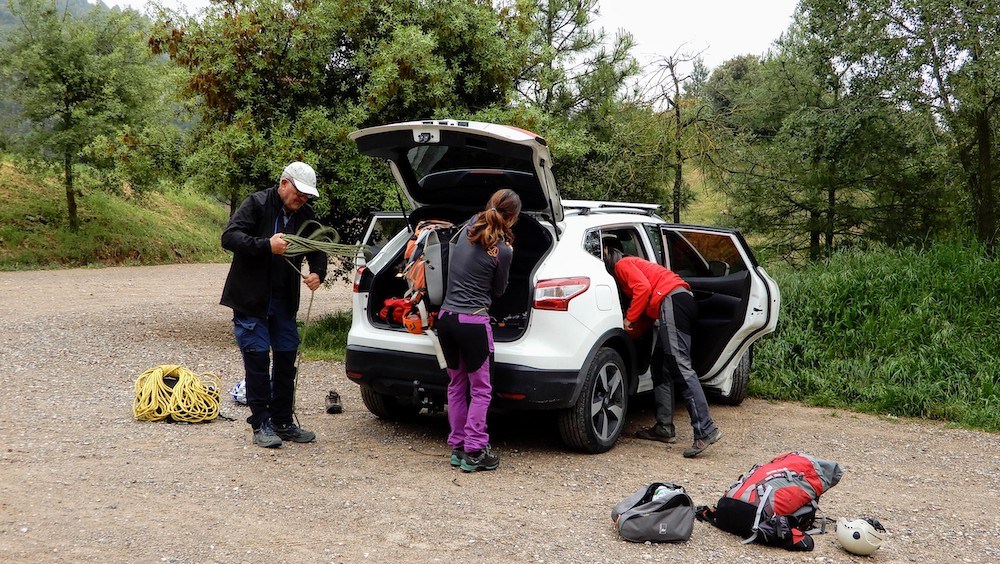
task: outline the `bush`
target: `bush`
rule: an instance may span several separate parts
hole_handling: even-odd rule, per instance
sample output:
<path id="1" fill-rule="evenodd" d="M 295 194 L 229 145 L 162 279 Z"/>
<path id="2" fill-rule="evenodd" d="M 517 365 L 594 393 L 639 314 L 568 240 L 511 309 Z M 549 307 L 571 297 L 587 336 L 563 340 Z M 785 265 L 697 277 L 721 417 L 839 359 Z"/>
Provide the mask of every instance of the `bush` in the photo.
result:
<path id="1" fill-rule="evenodd" d="M 840 254 L 823 264 L 817 264 L 800 271 L 782 270 L 774 272 L 782 292 L 782 308 L 778 331 L 757 346 L 751 393 L 766 398 L 801 401 L 816 405 L 850 408 L 866 412 L 937 419 L 992 431 L 1000 430 L 1000 362 L 995 355 L 1000 345 L 1000 263 L 986 258 L 983 248 L 976 243 L 941 243 L 925 251 L 881 249 Z"/>

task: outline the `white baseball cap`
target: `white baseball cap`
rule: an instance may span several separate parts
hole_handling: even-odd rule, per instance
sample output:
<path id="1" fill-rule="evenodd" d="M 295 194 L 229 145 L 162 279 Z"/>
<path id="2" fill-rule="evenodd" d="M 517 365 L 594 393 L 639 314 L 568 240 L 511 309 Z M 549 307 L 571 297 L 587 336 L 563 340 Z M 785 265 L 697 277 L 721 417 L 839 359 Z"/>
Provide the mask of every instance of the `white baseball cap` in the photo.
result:
<path id="1" fill-rule="evenodd" d="M 286 166 L 282 174 L 282 178 L 286 178 L 292 181 L 295 188 L 300 192 L 308 195 L 314 198 L 319 196 L 316 186 L 316 175 L 314 170 L 310 165 L 297 161 Z"/>

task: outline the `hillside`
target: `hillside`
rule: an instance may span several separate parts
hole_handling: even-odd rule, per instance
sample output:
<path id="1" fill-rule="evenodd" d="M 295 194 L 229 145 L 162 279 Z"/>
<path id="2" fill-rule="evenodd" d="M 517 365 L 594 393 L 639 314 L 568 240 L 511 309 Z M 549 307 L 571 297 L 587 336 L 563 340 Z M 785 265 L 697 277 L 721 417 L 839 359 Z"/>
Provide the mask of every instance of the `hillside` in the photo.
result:
<path id="1" fill-rule="evenodd" d="M 73 16 L 82 16 L 91 10 L 96 8 L 103 9 L 111 9 L 102 1 L 98 0 L 92 4 L 86 0 L 62 0 L 56 3 L 57 9 L 61 11 L 65 9 Z M 13 26 L 18 24 L 18 19 L 10 10 L 7 0 L 2 0 L 0 3 L 0 35 L 2 35 L 3 30 L 9 26 Z"/>
<path id="2" fill-rule="evenodd" d="M 68 229 L 65 192 L 59 178 L 21 171 L 7 160 L 0 163 L 0 270 L 34 269 L 41 268 L 223 261 L 228 259 L 219 244 L 219 236 L 229 217 L 224 207 L 203 195 L 180 190 L 133 195 L 116 194 L 96 187 L 84 188 L 78 200 L 81 228 L 75 234 Z"/>

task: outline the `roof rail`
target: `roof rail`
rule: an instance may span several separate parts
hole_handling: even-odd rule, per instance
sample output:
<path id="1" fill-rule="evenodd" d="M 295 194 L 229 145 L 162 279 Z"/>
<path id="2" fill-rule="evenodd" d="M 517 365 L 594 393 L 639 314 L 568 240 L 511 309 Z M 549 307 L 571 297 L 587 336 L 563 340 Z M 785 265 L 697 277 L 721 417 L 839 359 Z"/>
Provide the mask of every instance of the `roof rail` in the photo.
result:
<path id="1" fill-rule="evenodd" d="M 587 200 L 562 200 L 562 207 L 568 211 L 576 211 L 581 215 L 588 215 L 591 213 L 633 213 L 653 216 L 661 206 L 657 204 L 653 204 L 622 202 L 599 201 Z"/>

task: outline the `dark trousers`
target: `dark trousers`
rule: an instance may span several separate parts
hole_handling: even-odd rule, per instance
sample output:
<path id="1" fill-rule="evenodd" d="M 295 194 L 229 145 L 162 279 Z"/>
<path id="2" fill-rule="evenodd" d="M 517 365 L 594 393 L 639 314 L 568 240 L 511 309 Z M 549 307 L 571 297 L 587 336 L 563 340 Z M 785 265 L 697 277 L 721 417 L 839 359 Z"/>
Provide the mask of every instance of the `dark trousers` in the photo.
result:
<path id="1" fill-rule="evenodd" d="M 676 435 L 673 420 L 673 414 L 675 401 L 674 392 L 679 392 L 685 403 L 690 417 L 695 439 L 703 439 L 717 430 L 714 421 L 710 416 L 706 397 L 692 363 L 692 337 L 697 317 L 697 305 L 692 294 L 685 290 L 678 290 L 665 297 L 661 303 L 658 334 L 661 362 L 658 370 L 652 370 L 656 408 L 657 431 L 662 435 Z"/>
<path id="2" fill-rule="evenodd" d="M 290 299 L 278 296 L 271 299 L 267 317 L 263 318 L 244 315 L 238 312 L 234 313 L 234 335 L 243 357 L 246 380 L 247 403 L 252 412 L 247 421 L 255 430 L 265 422 L 271 420 L 278 425 L 291 423 L 293 418 L 294 394 L 296 370 L 295 363 L 299 341 L 299 335 L 295 320 L 295 306 Z M 273 371 L 271 365 L 271 351 L 273 351 Z"/>

